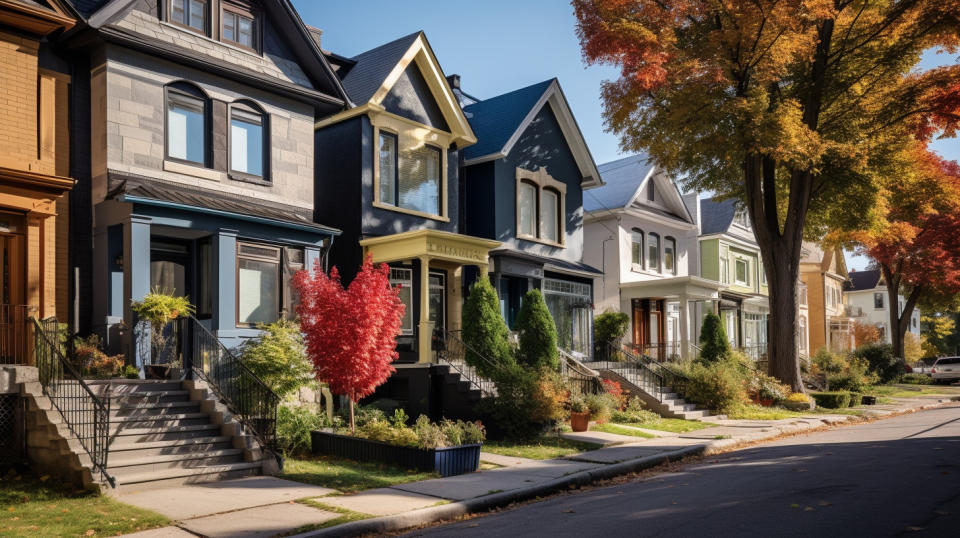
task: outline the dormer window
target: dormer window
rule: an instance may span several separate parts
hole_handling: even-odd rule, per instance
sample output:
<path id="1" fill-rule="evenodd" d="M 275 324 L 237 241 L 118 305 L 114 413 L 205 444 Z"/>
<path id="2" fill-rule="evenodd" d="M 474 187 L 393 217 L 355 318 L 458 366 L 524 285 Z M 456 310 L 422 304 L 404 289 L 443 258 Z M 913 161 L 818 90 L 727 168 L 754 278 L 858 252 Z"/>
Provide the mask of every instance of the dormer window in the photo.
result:
<path id="1" fill-rule="evenodd" d="M 734 223 L 742 227 L 747 228 L 749 227 L 749 223 L 747 215 L 744 210 L 737 210 L 734 217 Z"/>
<path id="2" fill-rule="evenodd" d="M 259 46 L 257 18 L 253 12 L 233 3 L 224 2 L 222 6 L 221 21 L 221 41 L 256 51 L 260 50 Z"/>
<path id="3" fill-rule="evenodd" d="M 181 25 L 185 26 L 205 34 L 207 30 L 207 24 L 208 4 L 207 0 L 169 0 L 169 21 Z"/>
<path id="4" fill-rule="evenodd" d="M 427 144 L 400 149 L 400 138 L 395 134 L 380 130 L 379 137 L 379 202 L 429 216 L 441 216 L 441 149 Z"/>

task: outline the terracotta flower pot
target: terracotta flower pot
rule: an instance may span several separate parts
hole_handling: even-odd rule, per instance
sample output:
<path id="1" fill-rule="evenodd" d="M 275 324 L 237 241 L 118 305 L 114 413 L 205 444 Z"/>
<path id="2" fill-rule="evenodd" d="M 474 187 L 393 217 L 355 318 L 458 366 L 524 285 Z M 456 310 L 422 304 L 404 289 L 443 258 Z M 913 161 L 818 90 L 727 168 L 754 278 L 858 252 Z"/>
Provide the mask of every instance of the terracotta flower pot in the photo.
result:
<path id="1" fill-rule="evenodd" d="M 588 430 L 590 414 L 589 412 L 571 412 L 570 423 L 571 421 L 571 427 L 574 432 L 583 432 Z"/>

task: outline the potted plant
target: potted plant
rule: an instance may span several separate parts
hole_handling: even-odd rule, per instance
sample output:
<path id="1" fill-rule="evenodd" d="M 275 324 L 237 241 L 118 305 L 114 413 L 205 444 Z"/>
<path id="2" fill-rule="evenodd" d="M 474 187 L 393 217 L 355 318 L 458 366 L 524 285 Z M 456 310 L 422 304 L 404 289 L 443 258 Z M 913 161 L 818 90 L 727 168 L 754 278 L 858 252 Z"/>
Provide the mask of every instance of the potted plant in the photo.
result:
<path id="1" fill-rule="evenodd" d="M 580 393 L 571 395 L 569 404 L 570 408 L 570 419 L 571 427 L 574 432 L 583 432 L 588 430 L 590 417 L 590 410 L 585 400 Z"/>
<path id="2" fill-rule="evenodd" d="M 182 379 L 183 375 L 181 358 L 178 349 L 169 347 L 174 338 L 176 328 L 172 324 L 179 316 L 188 316 L 194 314 L 194 308 L 187 297 L 175 296 L 159 288 L 155 288 L 140 301 L 131 301 L 131 307 L 139 320 L 149 325 L 151 354 L 146 369 L 148 377 L 164 379 Z"/>

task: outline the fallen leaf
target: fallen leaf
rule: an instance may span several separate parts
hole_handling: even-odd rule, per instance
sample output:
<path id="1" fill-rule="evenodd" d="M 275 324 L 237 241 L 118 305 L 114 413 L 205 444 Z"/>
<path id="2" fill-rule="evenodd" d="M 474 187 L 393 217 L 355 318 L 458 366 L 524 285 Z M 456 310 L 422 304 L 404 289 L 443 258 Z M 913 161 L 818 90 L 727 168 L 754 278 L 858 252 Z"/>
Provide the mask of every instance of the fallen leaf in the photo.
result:
<path id="1" fill-rule="evenodd" d="M 814 508 L 810 506 L 805 506 L 807 507 L 804 507 L 803 511 L 807 512 L 816 510 Z"/>
<path id="2" fill-rule="evenodd" d="M 49 479 L 51 477 L 48 475 L 44 475 L 39 478 L 39 479 L 42 483 L 43 482 Z"/>
<path id="3" fill-rule="evenodd" d="M 95 530 L 91 529 L 90 529 L 85 532 L 85 536 L 93 536 L 96 532 Z"/>
<path id="4" fill-rule="evenodd" d="M 818 504 L 821 506 L 829 506 L 833 503 L 829 503 L 831 502 L 821 500 Z"/>

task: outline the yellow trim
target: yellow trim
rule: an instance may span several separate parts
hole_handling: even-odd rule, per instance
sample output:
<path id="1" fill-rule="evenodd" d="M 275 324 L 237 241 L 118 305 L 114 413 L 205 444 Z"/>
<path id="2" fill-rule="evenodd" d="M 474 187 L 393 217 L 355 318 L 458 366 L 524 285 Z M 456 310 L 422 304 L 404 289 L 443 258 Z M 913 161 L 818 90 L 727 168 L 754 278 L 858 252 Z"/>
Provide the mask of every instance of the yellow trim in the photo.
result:
<path id="1" fill-rule="evenodd" d="M 321 129 L 326 127 L 360 115 L 377 113 L 385 111 L 384 107 L 371 103 L 366 103 L 346 110 L 316 122 L 314 126 L 315 130 Z"/>
<path id="2" fill-rule="evenodd" d="M 361 240 L 359 244 L 364 248 L 364 255 L 371 254 L 375 263 L 386 263 L 418 258 L 425 256 L 432 260 L 446 261 L 459 265 L 469 265 L 484 266 L 488 265 L 488 255 L 490 250 L 501 246 L 500 242 L 471 236 L 435 230 L 423 229 Z"/>
<path id="3" fill-rule="evenodd" d="M 415 210 L 412 210 L 401 207 L 374 201 L 372 205 L 376 208 L 420 217 L 442 222 L 451 222 L 448 217 L 441 216 Z"/>

